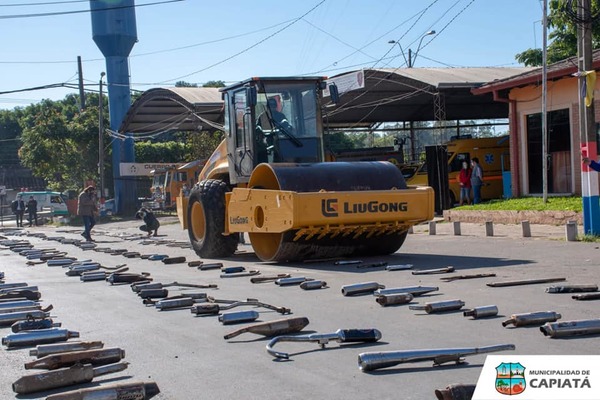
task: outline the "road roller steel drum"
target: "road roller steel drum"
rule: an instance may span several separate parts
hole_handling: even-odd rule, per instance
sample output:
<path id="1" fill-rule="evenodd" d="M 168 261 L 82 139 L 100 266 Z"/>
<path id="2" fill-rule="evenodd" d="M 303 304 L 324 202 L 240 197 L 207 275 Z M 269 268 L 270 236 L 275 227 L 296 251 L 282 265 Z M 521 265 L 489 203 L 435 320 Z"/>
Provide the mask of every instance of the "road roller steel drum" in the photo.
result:
<path id="1" fill-rule="evenodd" d="M 424 187 L 407 189 L 402 174 L 396 166 L 387 162 L 338 162 L 332 163 L 298 164 L 260 164 L 254 170 L 246 188 L 235 188 L 226 195 L 228 232 L 248 232 L 253 249 L 259 258 L 265 261 L 290 261 L 303 259 L 391 254 L 402 246 L 410 226 L 432 219 L 434 211 L 434 193 L 432 188 Z"/>

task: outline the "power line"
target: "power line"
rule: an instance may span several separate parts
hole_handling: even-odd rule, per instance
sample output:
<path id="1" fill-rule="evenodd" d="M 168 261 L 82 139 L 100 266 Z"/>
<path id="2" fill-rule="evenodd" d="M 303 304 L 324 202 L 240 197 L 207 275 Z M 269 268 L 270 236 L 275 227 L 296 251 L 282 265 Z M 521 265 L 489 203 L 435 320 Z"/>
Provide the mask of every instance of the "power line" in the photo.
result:
<path id="1" fill-rule="evenodd" d="M 14 19 L 25 18 L 42 17 L 55 16 L 75 14 L 96 12 L 103 11 L 123 9 L 137 8 L 141 7 L 157 5 L 171 3 L 184 1 L 186 0 L 164 0 L 158 2 L 128 6 L 122 6 L 108 7 L 95 10 L 85 10 L 63 11 L 59 12 L 39 13 L 22 14 L 8 15 L 4 15 L 0 16 L 0 19 Z"/>
<path id="2" fill-rule="evenodd" d="M 58 5 L 62 4 L 79 3 L 86 2 L 89 0 L 69 0 L 71 1 L 66 1 L 46 2 L 28 3 L 24 3 L 0 4 L 0 7 L 20 7 L 29 6 L 50 5 Z M 95 1 L 97 0 L 92 0 Z"/>
<path id="3" fill-rule="evenodd" d="M 159 82 L 159 84 L 162 84 L 179 80 L 194 75 L 198 73 L 203 72 L 216 66 L 226 62 L 258 46 L 268 40 L 272 38 L 296 23 L 316 9 L 323 4 L 327 0 L 322 0 L 317 4 L 305 13 L 299 17 L 295 19 L 280 29 L 268 36 L 262 39 L 250 46 L 224 59 L 219 61 L 199 70 L 190 73 L 185 75 Z"/>
<path id="4" fill-rule="evenodd" d="M 128 58 L 133 58 L 169 52 L 187 49 L 221 42 L 231 40 L 250 35 L 275 28 L 294 20 L 287 20 L 267 27 L 261 28 L 236 35 L 225 37 L 203 42 L 196 43 L 179 47 L 171 48 L 136 54 L 131 54 Z M 58 60 L 54 61 L 0 61 L 0 64 L 72 64 L 78 62 L 75 60 Z M 104 61 L 104 58 L 97 58 L 93 59 L 84 59 L 83 62 L 89 62 Z"/>

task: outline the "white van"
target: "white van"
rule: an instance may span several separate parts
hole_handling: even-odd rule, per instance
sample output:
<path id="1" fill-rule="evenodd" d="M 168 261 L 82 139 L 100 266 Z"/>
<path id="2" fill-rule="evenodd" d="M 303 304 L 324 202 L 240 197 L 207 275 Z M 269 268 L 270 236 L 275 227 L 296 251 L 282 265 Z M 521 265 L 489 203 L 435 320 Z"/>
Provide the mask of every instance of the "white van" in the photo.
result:
<path id="1" fill-rule="evenodd" d="M 17 198 L 19 195 L 26 205 L 32 195 L 37 202 L 37 208 L 38 212 L 50 210 L 54 216 L 60 215 L 64 215 L 68 216 L 69 214 L 67 207 L 65 196 L 58 192 L 44 191 L 34 191 L 30 192 L 21 192 L 17 193 Z"/>

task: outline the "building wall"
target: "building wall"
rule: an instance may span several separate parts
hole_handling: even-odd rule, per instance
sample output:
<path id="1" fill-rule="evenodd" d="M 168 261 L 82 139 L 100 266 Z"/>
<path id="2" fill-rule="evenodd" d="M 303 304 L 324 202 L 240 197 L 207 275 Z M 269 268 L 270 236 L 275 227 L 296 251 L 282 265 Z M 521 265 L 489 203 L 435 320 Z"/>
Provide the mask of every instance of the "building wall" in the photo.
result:
<path id="1" fill-rule="evenodd" d="M 572 77 L 566 77 L 556 81 L 548 81 L 547 98 L 546 104 L 547 112 L 568 108 L 570 116 L 571 150 L 572 194 L 581 195 L 581 156 L 580 151 L 578 78 Z M 516 134 L 510 138 L 516 137 L 518 141 L 518 150 L 519 170 L 513 172 L 513 182 L 515 181 L 514 174 L 519 174 L 520 187 L 513 187 L 513 196 L 529 195 L 529 180 L 527 157 L 527 115 L 540 113 L 542 108 L 542 85 L 532 85 L 521 88 L 515 88 L 510 91 L 509 100 L 516 102 L 516 118 L 510 118 L 511 124 L 516 122 L 517 126 L 511 126 L 511 131 L 515 130 Z M 600 122 L 600 102 L 595 100 L 594 104 L 595 110 L 595 120 Z M 600 94 L 600 78 L 596 83 L 594 94 L 595 98 Z M 511 158 L 516 156 L 511 153 Z"/>

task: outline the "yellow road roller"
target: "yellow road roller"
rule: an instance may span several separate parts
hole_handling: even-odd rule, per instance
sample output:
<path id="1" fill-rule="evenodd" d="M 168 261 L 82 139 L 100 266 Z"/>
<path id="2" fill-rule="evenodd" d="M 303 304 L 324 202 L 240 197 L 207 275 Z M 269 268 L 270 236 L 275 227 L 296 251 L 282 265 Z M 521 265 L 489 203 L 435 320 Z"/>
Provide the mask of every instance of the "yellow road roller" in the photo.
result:
<path id="1" fill-rule="evenodd" d="M 241 234 L 247 233 L 256 254 L 261 260 L 283 262 L 313 259 L 392 254 L 402 246 L 410 226 L 433 219 L 434 195 L 430 187 L 408 188 L 399 169 L 389 162 L 324 162 L 322 114 L 322 91 L 327 87 L 324 77 L 279 77 L 275 78 L 252 78 L 222 89 L 224 104 L 224 124 L 225 138 L 207 162 L 190 194 L 187 204 L 186 223 L 191 243 L 196 253 L 203 258 L 222 258 L 230 256 L 236 251 Z M 334 86 L 330 90 L 332 102 L 338 101 Z"/>

